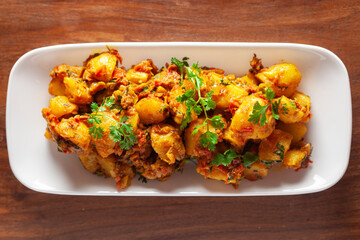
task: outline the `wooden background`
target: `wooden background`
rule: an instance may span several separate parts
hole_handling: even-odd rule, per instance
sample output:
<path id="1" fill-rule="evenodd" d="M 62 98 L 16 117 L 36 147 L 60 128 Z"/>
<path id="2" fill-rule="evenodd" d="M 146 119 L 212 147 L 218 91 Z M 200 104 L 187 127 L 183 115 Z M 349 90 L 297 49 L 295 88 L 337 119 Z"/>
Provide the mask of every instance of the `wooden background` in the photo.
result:
<path id="1" fill-rule="evenodd" d="M 360 138 L 359 134 L 360 118 L 360 1 L 354 1 L 245 1 L 166 1 L 162 0 L 142 1 L 89 1 L 85 4 L 80 1 L 18 1 L 2 0 L 0 10 L 0 45 L 2 53 L 0 59 L 0 239 L 210 239 L 360 239 Z M 9 166 L 5 132 L 5 116 L 7 84 L 10 71 L 17 59 L 26 52 L 35 48 L 57 44 L 100 41 L 223 41 L 246 42 L 289 42 L 319 45 L 332 51 L 342 59 L 350 75 L 353 109 L 353 134 L 350 164 L 344 177 L 333 187 L 323 192 L 307 195 L 276 197 L 220 197 L 216 198 L 132 197 L 83 197 L 48 195 L 31 191 L 16 180 Z"/>

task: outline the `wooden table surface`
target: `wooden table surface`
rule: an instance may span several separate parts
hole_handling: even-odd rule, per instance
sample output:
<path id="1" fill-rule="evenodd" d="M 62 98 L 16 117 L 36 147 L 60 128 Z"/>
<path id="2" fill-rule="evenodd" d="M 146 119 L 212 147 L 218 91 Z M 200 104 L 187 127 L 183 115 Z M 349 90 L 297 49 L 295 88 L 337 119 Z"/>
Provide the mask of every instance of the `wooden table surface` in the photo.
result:
<path id="1" fill-rule="evenodd" d="M 0 62 L 0 239 L 207 239 L 360 239 L 360 132 L 360 1 L 355 1 L 257 1 L 189 1 L 185 0 L 173 1 L 154 0 L 150 1 L 90 1 L 86 4 L 72 0 L 52 1 L 47 0 L 21 1 L 2 0 L 0 11 L 0 47 L 3 52 Z M 272 197 L 188 197 L 184 198 L 168 197 L 86 197 L 50 195 L 35 192 L 24 187 L 14 176 L 9 165 L 6 141 L 5 119 L 6 97 L 9 73 L 16 60 L 27 51 L 40 47 L 58 44 L 107 41 L 223 41 L 246 42 L 289 42 L 319 45 L 332 51 L 342 59 L 348 69 L 351 85 L 353 112 L 353 134 L 350 161 L 346 174 L 336 185 L 325 191 L 307 195 Z"/>

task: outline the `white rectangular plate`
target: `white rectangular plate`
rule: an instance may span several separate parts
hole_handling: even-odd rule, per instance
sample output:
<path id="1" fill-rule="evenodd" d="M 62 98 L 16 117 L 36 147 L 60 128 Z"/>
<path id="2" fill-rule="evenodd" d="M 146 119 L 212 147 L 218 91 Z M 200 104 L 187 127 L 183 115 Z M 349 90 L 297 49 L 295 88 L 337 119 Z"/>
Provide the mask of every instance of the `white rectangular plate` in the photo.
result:
<path id="1" fill-rule="evenodd" d="M 276 43 L 182 43 L 170 42 L 166 43 L 93 43 L 52 46 L 33 50 L 22 56 L 15 64 L 10 75 L 7 96 L 6 120 L 7 142 L 10 164 L 13 172 L 19 181 L 29 188 L 41 192 L 57 194 L 82 195 L 133 196 L 240 196 L 301 194 L 322 191 L 334 185 L 343 175 L 348 165 L 352 130 L 352 112 L 349 80 L 346 68 L 339 58 L 331 52 L 323 48 L 309 45 Z M 150 181 L 143 183 L 134 178 L 130 187 L 123 191 L 117 191 L 113 180 L 99 177 L 86 171 L 75 155 L 68 155 L 58 152 L 55 144 L 44 137 L 46 123 L 41 114 L 41 109 L 48 106 L 48 102 L 51 97 L 48 93 L 49 75 L 51 69 L 60 64 L 81 65 L 88 55 L 97 51 L 104 51 L 106 44 L 118 50 L 123 59 L 124 67 L 128 67 L 150 57 L 158 68 L 170 62 L 171 57 L 181 58 L 185 56 L 189 57 L 191 62 L 199 62 L 201 66 L 215 67 L 224 69 L 226 74 L 245 75 L 250 67 L 249 62 L 255 52 L 263 61 L 264 66 L 269 66 L 277 63 L 288 62 L 294 63 L 299 69 L 303 77 L 298 89 L 311 97 L 313 117 L 308 125 L 307 141 L 313 144 L 312 164 L 307 168 L 297 171 L 290 169 L 272 169 L 264 180 L 253 182 L 243 180 L 237 189 L 218 181 L 205 179 L 195 171 L 195 166 L 191 163 L 187 163 L 183 173 L 175 173 L 167 182 Z"/>

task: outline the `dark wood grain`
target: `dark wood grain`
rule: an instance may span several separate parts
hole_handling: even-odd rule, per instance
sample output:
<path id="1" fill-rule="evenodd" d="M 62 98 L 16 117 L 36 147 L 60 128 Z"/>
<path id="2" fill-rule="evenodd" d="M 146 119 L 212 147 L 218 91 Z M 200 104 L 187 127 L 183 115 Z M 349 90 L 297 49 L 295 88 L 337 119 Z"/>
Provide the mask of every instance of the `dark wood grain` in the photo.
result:
<path id="1" fill-rule="evenodd" d="M 360 239 L 360 64 L 360 1 L 355 1 L 221 1 L 163 1 L 159 0 L 145 1 L 88 1 L 86 5 L 80 1 L 20 1 L 2 0 L 0 11 L 0 46 L 3 53 L 0 62 L 0 239 L 242 239 Z M 83 197 L 50 195 L 33 192 L 19 183 L 12 173 L 9 164 L 6 144 L 5 123 L 6 90 L 11 67 L 21 55 L 34 48 L 57 44 L 99 41 L 209 41 L 292 42 L 319 45 L 332 51 L 340 57 L 347 67 L 350 76 L 353 106 L 353 136 L 350 163 L 345 176 L 333 187 L 323 192 L 307 195 L 276 197 L 220 197 L 214 198 L 136 197 Z"/>

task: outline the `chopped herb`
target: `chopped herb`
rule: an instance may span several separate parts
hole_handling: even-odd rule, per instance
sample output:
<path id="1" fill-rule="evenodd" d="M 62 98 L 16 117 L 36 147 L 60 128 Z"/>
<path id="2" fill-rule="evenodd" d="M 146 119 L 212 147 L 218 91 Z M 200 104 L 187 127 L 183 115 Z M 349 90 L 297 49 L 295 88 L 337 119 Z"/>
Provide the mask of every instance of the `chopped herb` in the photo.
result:
<path id="1" fill-rule="evenodd" d="M 229 85 L 230 85 L 230 83 L 226 81 L 225 81 L 222 77 L 220 81 L 221 83 L 221 84 L 226 86 Z"/>
<path id="2" fill-rule="evenodd" d="M 183 81 L 184 75 L 184 67 L 189 67 L 189 65 L 187 61 L 190 58 L 186 57 L 183 57 L 182 61 L 178 60 L 178 59 L 173 57 L 172 59 L 171 57 L 171 62 L 177 66 L 180 71 L 181 77 L 180 84 L 181 86 Z"/>
<path id="3" fill-rule="evenodd" d="M 238 155 L 235 150 L 231 148 L 225 151 L 224 154 L 218 153 L 216 153 L 213 160 L 211 164 L 217 166 L 221 165 L 219 164 L 226 166 L 230 165 L 233 159 L 242 157 L 240 156 L 242 155 Z"/>
<path id="4" fill-rule="evenodd" d="M 288 109 L 286 104 L 283 104 L 281 108 L 283 114 L 288 114 L 289 108 Z"/>
<path id="5" fill-rule="evenodd" d="M 102 139 L 104 131 L 102 127 L 98 125 L 102 123 L 101 117 L 106 118 L 110 120 L 116 124 L 110 126 L 110 130 L 109 135 L 114 142 L 119 144 L 121 149 L 129 150 L 137 141 L 137 136 L 133 132 L 131 124 L 127 124 L 126 122 L 128 118 L 124 116 L 122 117 L 120 122 L 119 122 L 112 118 L 107 116 L 100 113 L 101 112 L 112 109 L 119 108 L 115 103 L 115 99 L 113 97 L 105 98 L 101 106 L 94 102 L 91 105 L 92 112 L 88 117 L 87 121 L 91 126 L 89 128 L 89 132 L 92 137 L 96 139 Z"/>
<path id="6" fill-rule="evenodd" d="M 213 91 L 207 92 L 206 97 L 202 97 L 200 89 L 203 84 L 204 80 L 200 77 L 201 69 L 199 68 L 198 63 L 192 65 L 190 69 L 190 66 L 185 68 L 188 80 L 190 80 L 195 85 L 195 90 L 188 90 L 182 95 L 176 98 L 177 102 L 185 103 L 186 111 L 184 117 L 181 121 L 181 125 L 180 128 L 183 129 L 193 120 L 191 116 L 193 111 L 198 115 L 204 112 L 205 119 L 202 125 L 198 126 L 193 130 L 192 135 L 193 137 L 198 132 L 200 128 L 206 126 L 207 129 L 206 132 L 200 135 L 200 145 L 212 151 L 215 151 L 215 146 L 218 140 L 217 134 L 210 131 L 209 125 L 210 125 L 218 129 L 224 129 L 225 124 L 220 116 L 216 116 L 209 118 L 206 112 L 215 109 L 216 105 L 212 98 Z M 196 102 L 196 96 L 198 99 Z"/>
<path id="7" fill-rule="evenodd" d="M 218 166 L 221 164 L 225 166 L 229 166 L 231 164 L 232 160 L 237 158 L 242 159 L 243 165 L 245 167 L 247 167 L 251 165 L 255 162 L 259 160 L 259 157 L 256 155 L 250 152 L 247 152 L 244 154 L 243 155 L 237 154 L 235 150 L 231 148 L 225 151 L 224 154 L 218 153 L 215 155 L 213 160 L 211 164 L 217 166 Z"/>
<path id="8" fill-rule="evenodd" d="M 284 155 L 285 149 L 283 145 L 278 142 L 276 145 L 276 146 L 278 149 L 278 150 L 273 152 L 278 155 L 279 155 L 281 160 L 285 159 L 284 158 Z"/>
<path id="9" fill-rule="evenodd" d="M 255 162 L 259 160 L 259 157 L 257 155 L 250 152 L 246 152 L 242 157 L 244 167 L 246 168 L 250 166 Z"/>
<path id="10" fill-rule="evenodd" d="M 258 101 L 254 104 L 253 110 L 249 117 L 248 121 L 249 121 L 255 124 L 260 124 L 260 126 L 264 126 L 268 121 L 266 117 L 266 112 L 269 107 L 271 108 L 272 115 L 275 119 L 279 120 L 278 110 L 280 102 L 280 100 L 274 101 L 270 101 L 276 96 L 271 88 L 267 87 L 265 90 L 265 98 L 271 102 L 264 106 L 261 106 Z"/>

